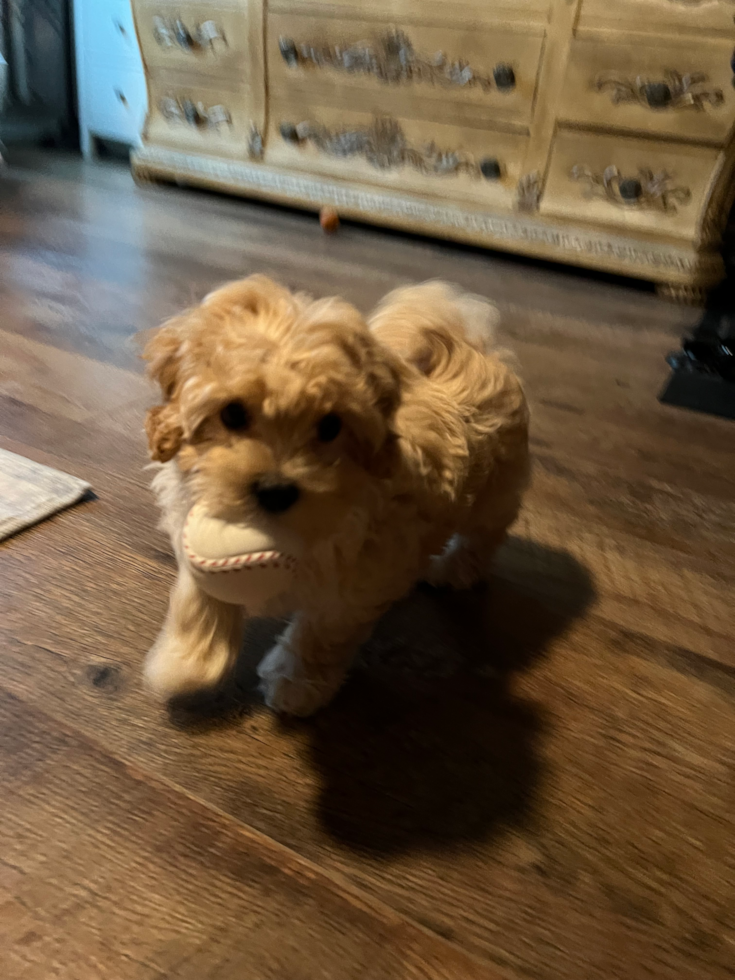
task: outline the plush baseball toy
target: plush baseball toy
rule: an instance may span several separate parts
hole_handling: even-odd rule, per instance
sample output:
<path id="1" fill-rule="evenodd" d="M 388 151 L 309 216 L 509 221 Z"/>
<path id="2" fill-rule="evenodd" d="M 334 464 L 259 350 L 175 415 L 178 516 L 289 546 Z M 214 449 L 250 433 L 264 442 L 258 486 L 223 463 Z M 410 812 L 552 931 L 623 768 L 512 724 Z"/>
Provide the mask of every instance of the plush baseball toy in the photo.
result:
<path id="1" fill-rule="evenodd" d="M 297 561 L 294 547 L 276 540 L 269 532 L 251 525 L 233 524 L 210 515 L 200 506 L 196 504 L 189 513 L 183 531 L 183 548 L 195 579 L 204 592 L 224 602 L 244 606 L 250 616 L 268 615 L 277 601 L 289 591 Z"/>

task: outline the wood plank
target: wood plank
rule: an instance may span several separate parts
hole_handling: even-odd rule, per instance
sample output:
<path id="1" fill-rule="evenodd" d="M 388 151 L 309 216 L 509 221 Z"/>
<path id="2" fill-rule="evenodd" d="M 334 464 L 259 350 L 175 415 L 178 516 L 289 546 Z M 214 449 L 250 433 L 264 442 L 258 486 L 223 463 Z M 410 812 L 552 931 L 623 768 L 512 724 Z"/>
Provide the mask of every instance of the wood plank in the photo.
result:
<path id="1" fill-rule="evenodd" d="M 98 412 L 103 411 L 115 416 L 132 404 L 140 417 L 141 408 L 146 402 L 153 403 L 153 390 L 138 373 L 133 373 L 76 353 L 71 354 L 29 337 L 0 329 L 0 348 L 4 352 L 0 369 L 0 394 L 45 412 L 78 422 L 94 419 Z"/>
<path id="2" fill-rule="evenodd" d="M 71 980 L 157 980 L 204 980 L 245 975 L 262 978 L 324 977 L 452 980 L 456 977 L 497 980 L 497 974 L 437 937 L 359 895 L 271 840 L 182 795 L 177 789 L 118 762 L 90 742 L 0 691 L 0 774 L 7 797 L 0 819 L 0 903 L 3 939 L 0 955 L 1 975 L 18 980 L 54 976 Z"/>

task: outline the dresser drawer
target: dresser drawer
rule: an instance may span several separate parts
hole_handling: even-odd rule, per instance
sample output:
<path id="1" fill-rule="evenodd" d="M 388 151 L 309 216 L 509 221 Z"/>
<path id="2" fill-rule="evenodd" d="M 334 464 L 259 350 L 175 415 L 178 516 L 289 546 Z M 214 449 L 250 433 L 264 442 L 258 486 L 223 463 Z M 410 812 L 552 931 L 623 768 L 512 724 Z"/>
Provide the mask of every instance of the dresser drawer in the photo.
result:
<path id="1" fill-rule="evenodd" d="M 579 31 L 596 28 L 613 29 L 625 31 L 650 31 L 662 34 L 679 34 L 690 36 L 700 33 L 721 33 L 733 36 L 733 16 L 735 9 L 731 0 L 583 0 L 578 27 Z"/>
<path id="2" fill-rule="evenodd" d="M 272 12 L 282 12 L 288 15 L 303 13 L 352 18 L 369 18 L 380 23 L 441 24 L 453 26 L 507 23 L 522 25 L 545 23 L 548 19 L 551 0 L 445 0 L 371 0 L 370 4 L 362 0 L 270 0 L 268 8 Z"/>
<path id="3" fill-rule="evenodd" d="M 246 158 L 250 154 L 252 121 L 249 111 L 250 105 L 248 89 L 230 89 L 207 84 L 198 79 L 155 73 L 149 77 L 149 111 L 145 134 L 146 141 L 210 155 Z"/>
<path id="4" fill-rule="evenodd" d="M 120 65 L 128 64 L 132 67 L 140 67 L 140 56 L 130 0 L 113 0 L 113 2 L 90 2 L 75 6 L 75 15 L 78 19 L 77 30 L 81 31 L 85 59 L 103 60 Z"/>
<path id="5" fill-rule="evenodd" d="M 97 136 L 133 145 L 139 141 L 145 120 L 147 96 L 145 80 L 141 70 L 133 68 L 123 69 L 92 59 L 88 82 L 82 94 L 85 110 L 85 126 Z"/>
<path id="6" fill-rule="evenodd" d="M 735 91 L 732 84 L 733 72 L 731 66 L 733 43 L 708 39 L 698 39 L 684 43 L 672 41 L 642 43 L 637 39 L 628 43 L 611 44 L 596 40 L 575 40 L 572 45 L 559 112 L 560 119 L 581 123 L 603 125 L 607 128 L 652 133 L 680 138 L 725 142 L 735 121 Z"/>
<path id="7" fill-rule="evenodd" d="M 542 214 L 672 237 L 691 237 L 697 234 L 698 222 L 720 154 L 716 149 L 632 139 L 619 136 L 601 136 L 560 131 L 553 147 L 548 176 L 540 207 Z"/>
<path id="8" fill-rule="evenodd" d="M 167 0 L 144 0 L 136 4 L 136 19 L 139 39 L 144 60 L 148 67 L 180 71 L 190 71 L 242 81 L 248 77 L 250 63 L 247 3 L 223 0 L 217 3 L 196 2 L 172 3 Z"/>
<path id="9" fill-rule="evenodd" d="M 282 102 L 275 100 L 271 108 L 265 162 L 275 166 L 399 190 L 479 206 L 511 208 L 517 182 L 522 173 L 528 140 L 522 135 L 478 129 L 468 129 L 383 114 L 338 110 L 328 106 L 315 106 L 307 96 L 300 96 Z"/>
<path id="10" fill-rule="evenodd" d="M 319 101 L 347 105 L 358 110 L 382 110 L 428 118 L 441 111 L 451 120 L 454 106 L 473 107 L 479 119 L 499 119 L 526 125 L 530 121 L 544 35 L 507 30 L 492 31 L 381 24 L 366 21 L 299 16 L 271 15 L 268 20 L 268 49 L 269 87 L 271 92 L 297 92 L 307 90 Z"/>

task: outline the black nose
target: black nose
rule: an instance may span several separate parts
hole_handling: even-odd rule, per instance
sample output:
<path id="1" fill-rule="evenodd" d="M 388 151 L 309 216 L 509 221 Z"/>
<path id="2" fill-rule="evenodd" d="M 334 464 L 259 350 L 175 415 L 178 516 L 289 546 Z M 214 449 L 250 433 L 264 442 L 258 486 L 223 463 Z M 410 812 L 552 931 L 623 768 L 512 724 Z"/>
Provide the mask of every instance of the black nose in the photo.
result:
<path id="1" fill-rule="evenodd" d="M 256 481 L 253 485 L 252 490 L 260 506 L 269 513 L 282 513 L 292 507 L 299 498 L 299 489 L 297 485 L 291 482 L 272 481 L 267 479 Z"/>

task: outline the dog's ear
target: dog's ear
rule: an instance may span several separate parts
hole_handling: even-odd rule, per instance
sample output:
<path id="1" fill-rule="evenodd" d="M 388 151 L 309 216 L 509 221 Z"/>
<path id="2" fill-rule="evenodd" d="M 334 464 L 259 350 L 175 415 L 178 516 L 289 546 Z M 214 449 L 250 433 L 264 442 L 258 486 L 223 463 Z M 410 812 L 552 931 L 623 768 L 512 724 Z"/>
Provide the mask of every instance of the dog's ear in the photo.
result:
<path id="1" fill-rule="evenodd" d="M 149 450 L 151 458 L 159 462 L 167 462 L 173 458 L 180 449 L 183 438 L 183 430 L 179 420 L 178 410 L 174 402 L 161 406 L 157 406 L 149 410 L 146 416 L 145 427 L 149 445 Z"/>
<path id="2" fill-rule="evenodd" d="M 387 422 L 391 421 L 400 403 L 402 391 L 402 378 L 399 364 L 394 356 L 382 346 L 378 346 L 370 360 L 367 372 L 368 381 L 373 391 L 374 402 L 378 410 Z"/>
<path id="3" fill-rule="evenodd" d="M 394 473 L 399 462 L 399 443 L 393 431 L 388 428 L 381 444 L 377 449 L 371 448 L 363 455 L 362 464 L 367 472 L 380 479 L 388 479 Z"/>
<path id="4" fill-rule="evenodd" d="M 159 384 L 165 403 L 148 411 L 145 424 L 151 458 L 160 462 L 166 462 L 173 458 L 180 448 L 183 437 L 178 398 L 178 390 L 180 377 L 182 337 L 185 317 L 175 317 L 163 325 L 153 336 L 146 345 L 143 356 L 148 363 L 148 375 Z"/>
<path id="5" fill-rule="evenodd" d="M 160 327 L 147 342 L 143 352 L 143 359 L 148 362 L 148 374 L 160 387 L 165 400 L 169 401 L 173 396 L 179 375 L 181 356 L 181 349 L 185 316 L 178 316 L 169 320 Z"/>
<path id="6" fill-rule="evenodd" d="M 370 407 L 368 411 L 359 410 L 351 421 L 350 427 L 354 435 L 355 450 L 360 463 L 369 473 L 380 478 L 386 478 L 390 476 L 398 462 L 398 445 L 393 426 L 394 417 L 401 400 L 402 390 L 402 375 L 398 365 L 390 352 L 379 346 L 371 348 L 365 367 L 365 376 L 370 393 Z"/>

